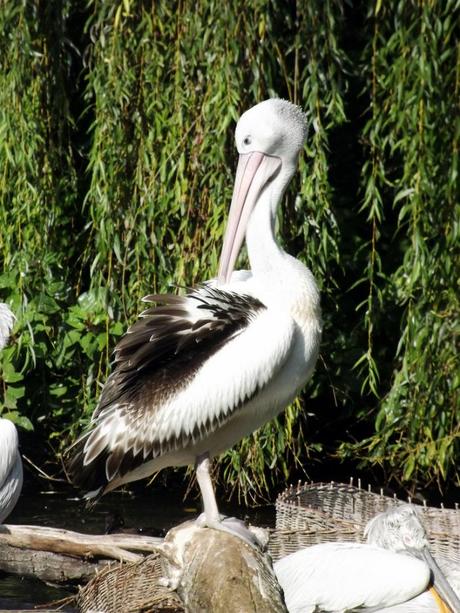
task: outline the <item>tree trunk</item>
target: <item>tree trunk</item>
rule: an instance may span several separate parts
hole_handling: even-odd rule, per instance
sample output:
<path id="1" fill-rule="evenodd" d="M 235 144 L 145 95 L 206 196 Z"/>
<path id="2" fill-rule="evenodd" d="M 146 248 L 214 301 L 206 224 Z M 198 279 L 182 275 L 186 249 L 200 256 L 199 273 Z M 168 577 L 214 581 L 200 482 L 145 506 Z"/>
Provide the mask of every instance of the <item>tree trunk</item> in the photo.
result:
<path id="1" fill-rule="evenodd" d="M 242 613 L 278 613 L 286 611 L 281 589 L 274 574 L 270 556 L 259 551 L 232 535 L 214 530 L 199 528 L 194 524 L 188 522 L 171 530 L 166 537 L 164 549 L 175 556 L 178 564 L 171 564 L 169 556 L 169 576 L 173 583 L 175 578 L 177 582 L 176 590 L 184 604 L 186 610 L 190 612 L 211 611 L 215 613 L 226 613 L 230 610 Z"/>

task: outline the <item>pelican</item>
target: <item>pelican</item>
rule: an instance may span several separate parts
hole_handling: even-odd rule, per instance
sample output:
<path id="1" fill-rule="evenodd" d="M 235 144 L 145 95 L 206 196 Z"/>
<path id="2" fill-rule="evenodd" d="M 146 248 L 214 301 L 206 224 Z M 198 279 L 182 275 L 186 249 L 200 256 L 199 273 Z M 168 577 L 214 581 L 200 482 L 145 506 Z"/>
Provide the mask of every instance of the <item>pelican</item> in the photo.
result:
<path id="1" fill-rule="evenodd" d="M 15 506 L 19 497 L 22 488 L 23 480 L 23 470 L 21 458 L 18 448 L 18 434 L 15 425 L 9 419 L 0 418 L 0 524 L 4 522 Z"/>
<path id="2" fill-rule="evenodd" d="M 4 303 L 0 303 L 0 350 L 4 348 L 7 344 L 16 318 L 8 305 Z"/>
<path id="3" fill-rule="evenodd" d="M 460 612 L 460 601 L 429 551 L 426 533 L 412 505 L 404 505 L 373 517 L 365 528 L 366 544 L 348 542 L 324 543 L 300 550 L 275 562 L 274 569 L 284 594 L 289 613 L 312 613 L 318 610 L 332 613 L 353 610 L 381 611 L 396 613 Z"/>
<path id="4" fill-rule="evenodd" d="M 21 458 L 18 448 L 18 434 L 15 425 L 8 419 L 0 418 L 0 523 L 3 523 L 6 518 L 11 512 L 16 504 L 22 488 L 23 478 L 23 470 Z M 0 349 L 3 349 L 7 344 L 14 324 L 15 318 L 8 305 L 0 302 Z"/>
<path id="5" fill-rule="evenodd" d="M 237 123 L 235 137 L 239 157 L 233 194 L 217 278 L 194 289 L 185 296 L 149 295 L 143 301 L 156 304 L 143 312 L 116 347 L 113 370 L 102 391 L 88 431 L 76 443 L 77 449 L 70 465 L 70 476 L 76 484 L 90 488 L 89 497 L 94 497 L 170 466 L 194 465 L 205 511 L 199 518 L 203 526 L 235 533 L 246 539 L 244 528 L 231 519 L 220 516 L 210 475 L 210 460 L 277 415 L 292 401 L 312 374 L 318 355 L 321 332 L 320 296 L 313 275 L 304 264 L 283 251 L 275 239 L 275 224 L 277 208 L 294 173 L 307 135 L 305 116 L 297 106 L 280 99 L 269 99 L 246 111 Z M 251 270 L 234 272 L 234 266 L 245 237 Z"/>

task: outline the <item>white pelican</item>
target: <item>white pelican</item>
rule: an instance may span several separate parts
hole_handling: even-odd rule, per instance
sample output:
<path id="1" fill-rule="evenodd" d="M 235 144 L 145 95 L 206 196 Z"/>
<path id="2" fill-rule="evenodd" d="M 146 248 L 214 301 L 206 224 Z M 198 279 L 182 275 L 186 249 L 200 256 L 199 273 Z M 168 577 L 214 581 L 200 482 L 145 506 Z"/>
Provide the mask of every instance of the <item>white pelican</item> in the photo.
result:
<path id="1" fill-rule="evenodd" d="M 290 403 L 312 374 L 318 354 L 321 332 L 320 296 L 313 275 L 304 264 L 284 252 L 274 238 L 277 208 L 294 173 L 307 133 L 305 117 L 299 108 L 282 99 L 270 99 L 255 106 L 242 115 L 237 125 L 235 138 L 239 156 L 233 195 L 220 263 L 218 279 L 197 288 L 184 297 L 173 295 L 150 295 L 143 300 L 163 305 L 146 309 L 115 348 L 114 368 L 103 389 L 88 432 L 77 441 L 78 449 L 69 468 L 73 481 L 92 490 L 89 495 L 96 496 L 128 482 L 146 477 L 166 467 L 195 464 L 204 510 L 201 520 L 204 526 L 239 533 L 234 521 L 227 523 L 219 514 L 209 471 L 210 458 L 221 453 L 274 417 Z M 251 270 L 232 273 L 245 236 Z"/>
<path id="2" fill-rule="evenodd" d="M 23 478 L 23 470 L 21 458 L 18 448 L 18 434 L 15 425 L 8 419 L 0 418 L 0 523 L 2 523 L 10 513 L 16 504 L 22 488 Z M 0 303 L 0 349 L 3 349 L 7 343 L 14 324 L 15 317 L 8 306 L 4 303 Z"/>
<path id="3" fill-rule="evenodd" d="M 15 426 L 9 419 L 0 418 L 0 525 L 11 512 L 16 504 L 22 488 L 23 480 L 23 470 L 21 458 L 18 448 L 18 434 Z"/>
<path id="4" fill-rule="evenodd" d="M 16 319 L 9 306 L 4 303 L 0 303 L 0 350 L 4 348 L 8 342 L 14 323 L 15 319 Z"/>
<path id="5" fill-rule="evenodd" d="M 411 505 L 403 505 L 372 518 L 366 527 L 367 544 L 344 542 L 318 544 L 296 552 L 276 562 L 274 568 L 279 582 L 284 592 L 287 608 L 290 613 L 312 613 L 318 610 L 326 612 L 339 612 L 353 610 L 382 611 L 396 613 L 449 612 L 460 613 L 460 601 L 429 552 L 426 533 Z"/>

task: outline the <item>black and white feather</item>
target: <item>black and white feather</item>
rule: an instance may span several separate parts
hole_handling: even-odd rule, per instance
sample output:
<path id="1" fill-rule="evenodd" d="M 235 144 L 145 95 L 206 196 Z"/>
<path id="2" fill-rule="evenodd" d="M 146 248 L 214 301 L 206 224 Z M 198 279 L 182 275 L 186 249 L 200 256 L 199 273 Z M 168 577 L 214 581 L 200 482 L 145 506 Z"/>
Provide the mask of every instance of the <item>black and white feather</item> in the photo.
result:
<path id="1" fill-rule="evenodd" d="M 78 450 L 70 466 L 71 477 L 75 483 L 93 490 L 105 486 L 114 479 L 121 477 L 149 460 L 194 443 L 216 429 L 249 397 L 257 391 L 258 385 L 246 385 L 243 393 L 228 394 L 217 407 L 194 411 L 194 404 L 191 397 L 187 402 L 188 407 L 180 407 L 180 393 L 186 389 L 190 396 L 190 386 L 203 366 L 227 343 L 236 338 L 266 308 L 258 299 L 207 286 L 203 286 L 185 296 L 165 295 L 148 295 L 144 301 L 161 305 L 151 307 L 142 312 L 137 322 L 131 326 L 115 348 L 113 370 L 103 389 L 91 422 L 91 429 L 77 441 Z"/>

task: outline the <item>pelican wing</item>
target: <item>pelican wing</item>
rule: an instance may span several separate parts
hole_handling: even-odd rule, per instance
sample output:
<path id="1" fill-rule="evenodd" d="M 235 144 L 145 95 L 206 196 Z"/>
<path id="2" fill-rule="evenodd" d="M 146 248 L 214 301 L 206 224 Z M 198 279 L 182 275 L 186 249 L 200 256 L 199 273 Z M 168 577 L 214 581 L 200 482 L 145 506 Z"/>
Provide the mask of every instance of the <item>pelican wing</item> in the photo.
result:
<path id="1" fill-rule="evenodd" d="M 0 418 L 0 487 L 6 482 L 11 471 L 16 461 L 16 458 L 18 454 L 18 447 L 19 443 L 18 438 L 18 433 L 15 425 L 9 419 Z"/>
<path id="2" fill-rule="evenodd" d="M 0 484 L 0 524 L 4 522 L 15 506 L 22 490 L 23 478 L 23 469 L 21 457 L 18 451 L 16 451 L 15 459 L 10 471 L 4 482 Z"/>
<path id="3" fill-rule="evenodd" d="M 412 557 L 365 544 L 339 542 L 315 545 L 296 552 L 277 561 L 273 568 L 284 593 L 288 610 L 294 613 L 305 613 L 317 611 L 341 611 L 370 610 L 375 611 L 407 601 L 417 596 L 425 590 L 430 580 L 430 571 L 425 563 Z"/>
<path id="4" fill-rule="evenodd" d="M 126 474 L 142 464 L 169 452 L 191 445 L 209 435 L 225 422 L 269 381 L 284 363 L 289 352 L 294 331 L 294 323 L 289 316 L 267 308 L 256 298 L 205 285 L 184 297 L 169 295 L 149 296 L 144 300 L 162 304 L 145 310 L 116 347 L 114 369 L 103 390 L 92 420 L 92 430 L 80 439 L 79 450 L 70 469 L 77 482 L 89 481 L 88 485 L 100 487 L 101 483 L 93 481 L 96 467 L 90 465 L 95 462 L 104 473 L 105 484 Z"/>

